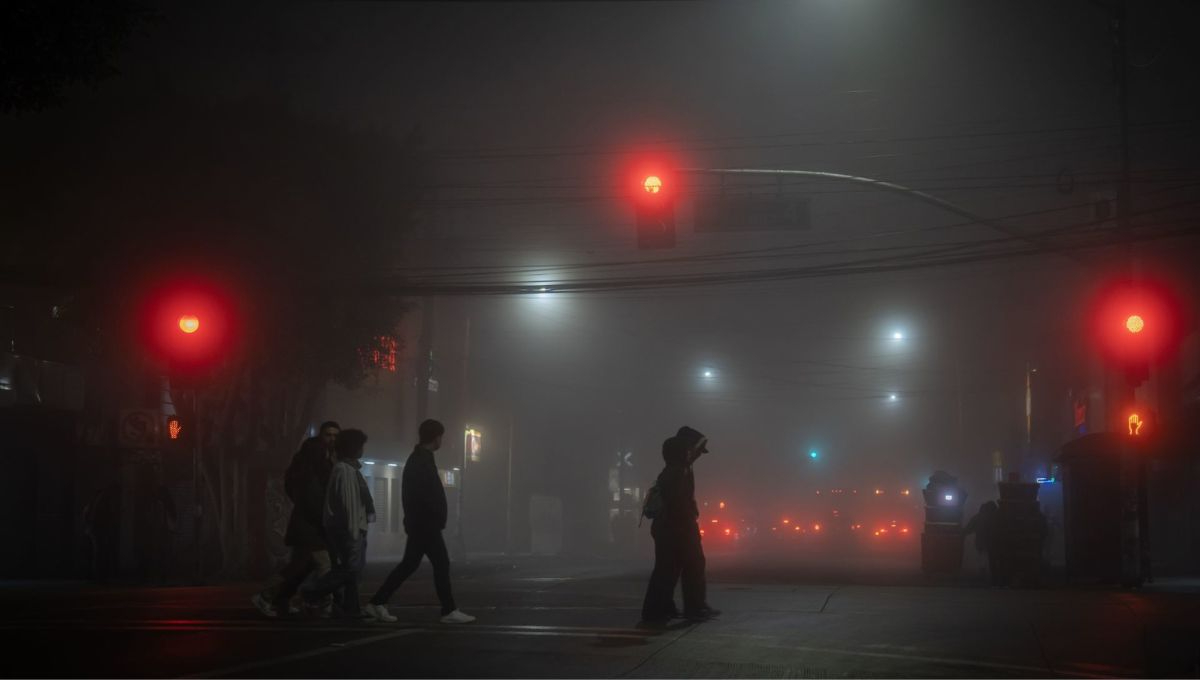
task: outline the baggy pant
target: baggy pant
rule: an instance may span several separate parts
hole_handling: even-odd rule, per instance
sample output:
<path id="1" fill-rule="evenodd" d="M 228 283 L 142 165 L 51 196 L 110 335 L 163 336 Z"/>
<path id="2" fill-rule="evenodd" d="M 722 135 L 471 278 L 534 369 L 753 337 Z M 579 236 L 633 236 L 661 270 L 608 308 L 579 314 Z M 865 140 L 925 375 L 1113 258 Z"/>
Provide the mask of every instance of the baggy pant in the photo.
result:
<path id="1" fill-rule="evenodd" d="M 447 548 L 441 530 L 416 530 L 408 535 L 405 552 L 401 562 L 392 570 L 379 590 L 371 600 L 371 604 L 386 605 L 394 593 L 419 566 L 423 558 L 427 555 L 433 568 L 435 588 L 441 605 L 442 615 L 449 614 L 457 609 L 453 596 L 450 579 L 450 562 Z"/>
<path id="2" fill-rule="evenodd" d="M 682 581 L 682 589 L 685 615 L 699 614 L 706 606 L 705 561 L 698 526 L 694 521 L 687 524 L 669 526 L 656 523 L 652 526 L 652 535 L 655 541 L 655 564 L 643 603 L 642 618 L 647 621 L 659 621 L 668 619 L 675 613 L 674 594 L 676 583 Z"/>
<path id="3" fill-rule="evenodd" d="M 360 532 L 357 537 L 348 536 L 330 537 L 329 550 L 333 563 L 332 569 L 322 577 L 318 578 L 312 586 L 302 591 L 305 599 L 312 602 L 342 589 L 341 609 L 344 616 L 355 617 L 360 614 L 360 606 L 358 588 L 365 561 L 367 542 L 365 532 Z"/>
<path id="4" fill-rule="evenodd" d="M 309 575 L 314 572 L 317 580 L 332 570 L 331 556 L 327 548 L 292 547 L 289 562 L 276 574 L 269 579 L 262 590 L 263 597 L 285 612 L 288 602 Z"/>

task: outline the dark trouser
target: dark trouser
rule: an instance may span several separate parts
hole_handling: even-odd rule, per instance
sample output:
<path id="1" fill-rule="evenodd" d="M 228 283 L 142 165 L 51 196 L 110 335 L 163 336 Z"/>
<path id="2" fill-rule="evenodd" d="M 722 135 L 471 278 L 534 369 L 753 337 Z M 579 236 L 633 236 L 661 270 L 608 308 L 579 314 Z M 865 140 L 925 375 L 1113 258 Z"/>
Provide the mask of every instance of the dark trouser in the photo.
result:
<path id="1" fill-rule="evenodd" d="M 405 552 L 401 562 L 392 570 L 379 590 L 371 600 L 371 604 L 386 605 L 394 593 L 419 566 L 423 557 L 428 556 L 434 572 L 434 579 L 437 595 L 440 601 L 443 615 L 449 614 L 457 609 L 452 593 L 449 570 L 451 564 L 441 530 L 416 530 L 408 534 Z"/>
<path id="2" fill-rule="evenodd" d="M 269 580 L 262 592 L 263 596 L 283 612 L 287 611 L 288 602 L 309 575 L 315 571 L 317 579 L 330 572 L 332 567 L 330 553 L 322 546 L 296 546 L 292 548 L 289 561 L 278 573 Z"/>
<path id="3" fill-rule="evenodd" d="M 342 589 L 342 612 L 344 616 L 354 617 L 359 615 L 360 609 L 358 585 L 365 562 L 366 544 L 366 533 L 361 531 L 357 537 L 347 536 L 330 537 L 329 549 L 334 565 L 330 571 L 316 580 L 314 584 L 303 592 L 305 599 L 311 602 L 327 596 L 340 588 Z"/>
<path id="4" fill-rule="evenodd" d="M 684 615 L 698 614 L 707 607 L 706 601 L 705 560 L 700 539 L 698 525 L 692 522 L 688 524 L 671 526 L 654 524 L 651 531 L 655 541 L 655 564 L 643 604 L 642 619 L 649 621 L 669 619 L 675 612 L 674 593 L 676 583 L 682 580 Z"/>

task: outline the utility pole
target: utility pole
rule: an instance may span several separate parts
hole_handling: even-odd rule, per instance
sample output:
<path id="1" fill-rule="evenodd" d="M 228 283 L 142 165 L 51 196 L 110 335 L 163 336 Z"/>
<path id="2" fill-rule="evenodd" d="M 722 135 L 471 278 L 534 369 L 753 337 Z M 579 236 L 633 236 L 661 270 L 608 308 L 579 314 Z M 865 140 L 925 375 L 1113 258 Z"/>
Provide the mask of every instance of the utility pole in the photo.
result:
<path id="1" fill-rule="evenodd" d="M 191 397 L 193 420 L 193 481 L 194 529 L 195 565 L 195 581 L 198 585 L 203 583 L 203 554 L 202 545 L 203 509 L 202 495 L 203 487 L 201 478 L 202 474 L 202 441 L 201 412 L 198 397 L 198 390 L 194 388 L 187 390 Z"/>
<path id="2" fill-rule="evenodd" d="M 422 422 L 429 417 L 429 397 L 430 379 L 433 374 L 433 329 L 435 317 L 434 300 L 433 296 L 426 296 L 422 303 L 422 322 L 421 331 L 418 341 L 418 364 L 416 372 L 416 388 L 417 422 Z"/>
<path id="3" fill-rule="evenodd" d="M 469 422 L 468 417 L 470 401 L 469 396 L 469 364 L 471 323 L 470 316 L 466 314 L 462 363 L 461 413 L 464 420 L 464 430 L 462 458 L 457 499 L 457 536 L 458 548 L 463 560 L 466 561 L 466 552 L 463 519 L 464 500 L 469 454 L 469 446 L 465 433 Z"/>
<path id="4" fill-rule="evenodd" d="M 506 501 L 506 527 L 505 548 L 506 554 L 512 554 L 512 470 L 513 454 L 514 432 L 514 418 L 512 412 L 510 411 L 508 439 L 507 462 Z"/>
<path id="5" fill-rule="evenodd" d="M 1146 465 L 1144 457 L 1131 450 L 1129 439 L 1123 438 L 1120 466 L 1121 471 L 1122 537 L 1122 581 L 1125 586 L 1136 586 L 1151 578 L 1151 561 L 1149 541 L 1148 495 Z M 1113 64 L 1117 88 L 1120 128 L 1121 164 L 1117 206 L 1117 225 L 1119 239 L 1124 242 L 1128 270 L 1127 277 L 1131 285 L 1136 287 L 1140 272 L 1140 265 L 1135 251 L 1131 221 L 1131 162 L 1129 93 L 1127 47 L 1128 41 L 1127 18 L 1127 0 L 1113 0 Z M 1136 387 L 1126 378 L 1116 381 L 1120 386 L 1115 409 L 1111 406 L 1106 410 L 1118 412 L 1123 405 L 1132 405 L 1136 400 Z M 1111 423 L 1116 424 L 1111 414 L 1107 414 Z"/>

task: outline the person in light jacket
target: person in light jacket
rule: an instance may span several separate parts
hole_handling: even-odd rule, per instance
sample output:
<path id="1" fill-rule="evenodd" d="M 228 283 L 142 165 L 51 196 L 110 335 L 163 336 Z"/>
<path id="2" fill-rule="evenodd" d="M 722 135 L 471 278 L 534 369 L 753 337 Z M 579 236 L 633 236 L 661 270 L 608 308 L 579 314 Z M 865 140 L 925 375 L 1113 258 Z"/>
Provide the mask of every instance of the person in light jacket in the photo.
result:
<path id="1" fill-rule="evenodd" d="M 322 598 L 340 588 L 342 592 L 341 616 L 353 619 L 361 618 L 367 612 L 360 606 L 358 588 L 365 560 L 368 524 L 375 521 L 375 509 L 367 483 L 361 472 L 363 452 L 367 437 L 361 430 L 349 429 L 338 433 L 335 444 L 338 461 L 333 467 L 326 488 L 322 519 L 327 544 L 335 567 L 304 591 L 305 602 L 313 607 Z"/>

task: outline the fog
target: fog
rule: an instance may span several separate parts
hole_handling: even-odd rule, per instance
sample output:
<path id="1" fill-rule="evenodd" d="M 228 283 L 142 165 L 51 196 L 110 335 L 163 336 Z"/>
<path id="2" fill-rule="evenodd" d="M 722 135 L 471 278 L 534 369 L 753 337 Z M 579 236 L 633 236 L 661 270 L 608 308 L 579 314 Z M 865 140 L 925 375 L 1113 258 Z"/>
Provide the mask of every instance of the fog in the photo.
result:
<path id="1" fill-rule="evenodd" d="M 396 228 L 401 247 L 387 274 L 354 283 L 359 296 L 405 291 L 409 306 L 399 325 L 398 368 L 350 389 L 330 385 L 311 424 L 330 417 L 368 431 L 367 458 L 403 464 L 422 416 L 443 419 L 450 432 L 438 466 L 464 467 L 463 429 L 483 431 L 481 460 L 467 462 L 461 521 L 467 551 L 541 551 L 535 496 L 561 502 L 561 551 L 616 556 L 647 555 L 647 527 L 615 537 L 612 512 L 634 513 L 662 466 L 661 442 L 686 424 L 709 436 L 711 452 L 694 465 L 703 523 L 717 516 L 748 532 L 718 560 L 762 564 L 839 559 L 903 568 L 915 562 L 914 543 L 880 552 L 856 536 L 785 546 L 765 539 L 785 516 L 817 524 L 832 511 L 815 500 L 834 489 L 913 494 L 903 508 L 853 510 L 875 525 L 899 516 L 916 534 L 922 518 L 917 492 L 936 469 L 959 477 L 969 513 L 995 494 L 996 465 L 1027 480 L 1052 476 L 1052 457 L 1073 431 L 1071 404 L 1086 400 L 1098 425 L 1105 417 L 1096 354 L 1080 350 L 1088 297 L 1113 269 L 1113 253 L 1072 244 L 1056 251 L 1036 239 L 1057 230 L 1112 224 L 1094 211 L 1113 196 L 1120 156 L 1107 12 L 1084 3 L 829 2 L 649 3 L 292 3 L 244 8 L 161 5 L 162 25 L 136 39 L 111 84 L 78 92 L 57 119 L 17 120 L 5 133 L 14 141 L 81 124 L 83 110 L 106 107 L 133 129 L 158 96 L 237 110 L 267 99 L 297 118 L 372 138 L 420 140 L 422 189 L 412 222 Z M 1166 44 L 1167 57 L 1139 80 L 1132 135 L 1139 147 L 1138 210 L 1156 209 L 1192 198 L 1195 144 L 1196 94 L 1170 85 L 1196 49 L 1172 38 L 1191 10 L 1137 8 L 1132 51 L 1147 62 Z M 676 168 L 814 170 L 882 180 L 930 194 L 982 219 L 972 220 L 907 194 L 840 180 L 759 176 L 723 181 L 713 174 L 680 172 L 674 250 L 638 251 L 627 179 L 647 157 Z M 724 191 L 804 200 L 808 223 L 790 230 L 696 232 L 696 199 Z M 1165 247 L 1147 257 L 1165 277 L 1186 278 L 1186 253 Z M 609 473 L 627 451 L 633 466 L 623 472 L 615 501 Z M 729 518 L 712 509 L 724 500 Z"/>

